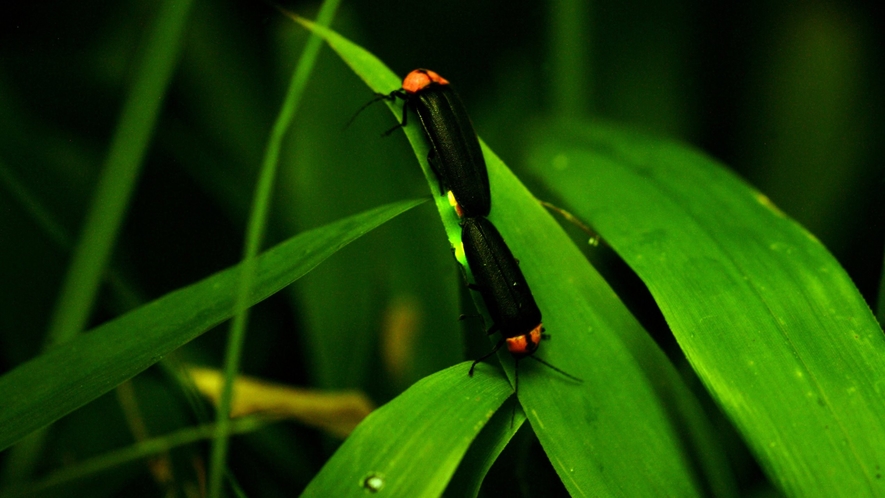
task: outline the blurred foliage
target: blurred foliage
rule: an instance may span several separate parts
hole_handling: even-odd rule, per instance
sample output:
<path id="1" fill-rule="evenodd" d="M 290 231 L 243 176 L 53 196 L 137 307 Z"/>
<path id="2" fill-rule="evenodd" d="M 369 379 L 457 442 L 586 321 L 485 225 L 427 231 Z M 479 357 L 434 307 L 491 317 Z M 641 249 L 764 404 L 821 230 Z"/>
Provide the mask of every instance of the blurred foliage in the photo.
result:
<path id="1" fill-rule="evenodd" d="M 333 27 L 380 57 L 400 75 L 416 67 L 434 68 L 456 84 L 480 136 L 519 173 L 535 119 L 568 113 L 612 120 L 658 135 L 684 140 L 723 160 L 823 242 L 847 270 L 871 307 L 876 301 L 882 272 L 885 226 L 883 148 L 883 27 L 870 2 L 749 3 L 731 6 L 649 2 L 396 2 L 384 0 L 344 3 Z M 3 7 L 0 16 L 0 314 L 0 372 L 6 372 L 40 353 L 67 267 L 133 77 L 133 66 L 158 8 L 153 1 L 93 2 L 29 2 Z M 238 262 L 254 184 L 270 127 L 308 33 L 262 2 L 226 1 L 196 2 L 189 17 L 180 57 L 89 327 Z M 470 307 L 435 212 L 425 204 L 356 241 L 289 289 L 253 308 L 241 369 L 250 375 L 292 385 L 363 390 L 377 405 L 387 402 L 417 380 L 465 358 L 465 340 L 452 331 L 468 329 L 467 338 L 479 335 L 477 324 L 455 320 Z M 369 109 L 347 130 L 342 125 L 372 94 L 339 60 L 324 48 L 285 146 L 266 247 L 297 233 L 389 202 L 428 195 L 420 171 L 400 134 L 378 138 L 393 122 L 385 109 Z M 52 426 L 31 478 L 136 441 L 132 420 L 143 421 L 142 436 L 157 436 L 196 422 L 207 422 L 167 367 L 155 367 L 131 381 L 139 410 L 127 412 L 117 393 L 108 394 Z M 229 466 L 249 496 L 283 496 L 304 488 L 339 442 L 304 426 L 281 423 L 233 440 Z M 132 464 L 83 482 L 70 494 L 146 496 L 200 496 L 209 446 L 198 444 L 170 450 L 163 467 Z M 492 468 L 485 486 L 503 492 L 551 493 L 562 486 L 532 438 L 521 436 Z M 599 257 L 594 262 L 680 369 L 689 370 L 644 286 L 616 259 Z M 771 489 L 727 420 L 716 418 L 729 438 L 729 457 L 744 493 Z M 219 366 L 228 327 L 222 326 L 176 351 L 173 361 Z M 289 3 L 284 6 L 309 18 L 318 9 L 315 3 Z M 536 481 L 513 479 L 512 469 L 538 468 Z M 0 455 L 0 467 L 11 465 L 8 450 Z M 560 75 L 575 70 L 582 85 Z"/>

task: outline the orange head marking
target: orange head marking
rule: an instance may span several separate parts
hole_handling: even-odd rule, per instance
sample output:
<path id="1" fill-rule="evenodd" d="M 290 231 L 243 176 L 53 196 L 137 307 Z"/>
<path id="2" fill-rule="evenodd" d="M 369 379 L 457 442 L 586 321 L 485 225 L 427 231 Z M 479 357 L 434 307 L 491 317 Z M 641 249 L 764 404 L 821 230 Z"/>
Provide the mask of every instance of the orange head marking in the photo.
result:
<path id="1" fill-rule="evenodd" d="M 446 85 L 450 83 L 433 71 L 425 69 L 417 69 L 412 71 L 404 78 L 402 87 L 407 93 L 414 94 L 424 89 L 433 83 L 436 83 L 442 85 Z"/>
<path id="2" fill-rule="evenodd" d="M 542 324 L 538 324 L 533 330 L 528 333 L 518 336 L 507 338 L 506 342 L 509 352 L 513 355 L 519 357 L 529 356 L 535 353 L 539 345 L 542 338 Z"/>

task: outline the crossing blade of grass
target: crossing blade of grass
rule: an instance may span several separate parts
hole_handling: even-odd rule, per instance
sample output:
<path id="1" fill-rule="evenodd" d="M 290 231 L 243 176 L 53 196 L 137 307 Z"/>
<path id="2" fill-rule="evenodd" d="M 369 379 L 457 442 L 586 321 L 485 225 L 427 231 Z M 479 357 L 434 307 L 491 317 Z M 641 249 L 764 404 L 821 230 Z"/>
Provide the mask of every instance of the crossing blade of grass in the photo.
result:
<path id="1" fill-rule="evenodd" d="M 765 197 L 711 159 L 686 147 L 597 124 L 572 123 L 539 129 L 531 163 L 538 177 L 563 198 L 570 210 L 591 224 L 648 286 L 692 366 L 753 449 L 770 478 L 788 494 L 803 496 L 868 496 L 885 494 L 882 469 L 885 464 L 885 335 L 843 268 L 812 235 L 776 209 Z"/>
<path id="2" fill-rule="evenodd" d="M 434 374 L 416 383 L 401 395 L 366 418 L 337 451 L 303 493 L 302 497 L 364 497 L 373 489 L 389 496 L 430 497 L 440 496 L 471 443 L 495 412 L 513 392 L 500 371 L 484 365 L 478 367 L 477 375 L 472 378 L 467 375 L 469 364 L 465 362 Z"/>
<path id="3" fill-rule="evenodd" d="M 56 347 L 0 377 L 0 451 L 28 434 L 54 421 L 89 402 L 159 361 L 162 357 L 198 336 L 213 326 L 231 317 L 234 311 L 234 298 L 239 275 L 239 266 L 234 266 L 187 287 L 177 290 L 74 339 Z M 298 235 L 270 249 L 257 258 L 254 284 L 247 303 L 252 305 L 270 296 L 305 274 L 350 242 L 399 214 L 425 201 L 409 200 L 383 206 Z"/>
<path id="4" fill-rule="evenodd" d="M 211 453 L 209 478 L 209 497 L 220 497 L 228 444 L 227 429 L 230 422 L 230 411 L 233 394 L 233 387 L 238 371 L 245 339 L 249 313 L 247 302 L 255 277 L 255 259 L 262 246 L 273 189 L 276 179 L 283 139 L 291 124 L 317 57 L 322 41 L 312 34 L 297 64 L 285 97 L 267 143 L 247 226 L 234 316 L 231 323 L 225 356 L 225 376 L 216 416 L 218 428 Z M 339 0 L 326 0 L 321 9 L 318 22 L 322 25 L 329 25 L 339 4 Z"/>
<path id="5" fill-rule="evenodd" d="M 585 381 L 575 382 L 530 361 L 523 362 L 518 398 L 531 424 L 560 478 L 572 495 L 698 495 L 708 488 L 727 493 L 729 480 L 722 455 L 716 451 L 715 438 L 697 404 L 670 363 L 558 225 L 496 155 L 484 146 L 493 197 L 491 218 L 515 254 L 544 315 L 545 324 L 555 339 L 542 347 L 537 355 Z M 399 79 L 376 57 L 333 32 L 297 18 L 299 22 L 320 34 L 374 92 L 386 93 L 399 87 Z M 433 192 L 438 192 L 436 180 L 426 162 L 427 146 L 419 126 L 404 127 Z M 434 196 L 452 246 L 460 247 L 460 229 L 456 215 L 443 196 Z M 513 380 L 513 359 L 501 352 L 502 364 Z M 707 468 L 695 467 L 693 463 L 705 458 L 718 471 L 710 475 Z M 350 474 L 341 474 L 340 479 L 353 479 Z M 399 117 L 399 107 L 392 106 L 395 116 Z"/>

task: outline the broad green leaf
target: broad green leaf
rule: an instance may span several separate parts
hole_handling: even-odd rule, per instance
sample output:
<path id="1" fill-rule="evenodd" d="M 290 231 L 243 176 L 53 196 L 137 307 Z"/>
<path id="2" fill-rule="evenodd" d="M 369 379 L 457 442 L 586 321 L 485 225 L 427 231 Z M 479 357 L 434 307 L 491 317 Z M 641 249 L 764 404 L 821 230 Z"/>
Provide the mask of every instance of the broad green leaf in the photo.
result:
<path id="1" fill-rule="evenodd" d="M 721 470 L 727 466 L 714 448 L 715 440 L 698 407 L 668 361 L 550 215 L 488 148 L 484 148 L 492 190 L 492 219 L 515 254 L 541 308 L 553 340 L 541 348 L 539 356 L 566 371 L 583 379 L 583 383 L 572 381 L 532 361 L 522 361 L 518 398 L 559 476 L 573 495 L 698 495 L 706 485 L 727 494 L 729 481 L 726 470 L 708 474 L 692 465 L 692 461 L 705 460 Z M 375 92 L 386 93 L 399 88 L 400 80 L 375 57 L 335 33 L 298 20 L 320 34 Z M 418 126 L 404 128 L 434 193 L 439 190 L 426 162 L 427 146 Z M 434 196 L 452 246 L 460 247 L 460 230 L 456 215 L 443 196 Z M 513 359 L 504 352 L 500 359 L 513 380 Z M 340 479 L 352 479 L 342 466 Z M 679 438 L 682 433 L 692 434 L 685 440 Z M 396 117 L 400 109 L 392 105 Z M 450 409 L 457 414 L 459 406 Z"/>
<path id="2" fill-rule="evenodd" d="M 766 198 L 711 159 L 689 148 L 601 126 L 574 123 L 541 131 L 531 163 L 539 178 L 562 197 L 573 212 L 588 221 L 635 271 L 650 289 L 694 369 L 745 437 L 769 475 L 786 493 L 804 496 L 864 496 L 885 494 L 885 461 L 885 335 L 844 270 L 814 237 L 779 211 Z"/>
<path id="3" fill-rule="evenodd" d="M 0 451 L 29 433 L 58 419 L 103 394 L 157 362 L 163 357 L 232 315 L 239 267 L 235 266 L 196 283 L 168 294 L 45 353 L 0 377 Z M 252 305 L 272 295 L 309 271 L 350 242 L 395 216 L 423 202 L 423 199 L 390 204 L 296 236 L 263 253 L 256 261 L 256 277 L 248 301 Z"/>
<path id="4" fill-rule="evenodd" d="M 494 200 L 492 219 L 517 257 L 544 316 L 544 325 L 552 337 L 537 354 L 543 359 L 585 381 L 578 385 L 529 360 L 521 362 L 519 400 L 541 443 L 568 490 L 574 495 L 622 494 L 631 495 L 675 494 L 685 496 L 700 492 L 703 470 L 691 467 L 689 455 L 705 454 L 697 460 L 721 463 L 718 472 L 725 472 L 725 462 L 710 445 L 714 440 L 697 404 L 666 358 L 557 223 L 493 154 L 486 150 Z M 729 477 L 709 475 L 705 478 L 720 484 L 709 484 L 727 495 Z M 506 353 L 499 354 L 503 365 L 512 374 L 513 359 Z M 637 467 L 645 470 L 637 475 Z M 679 439 L 685 433 L 688 440 Z"/>
<path id="5" fill-rule="evenodd" d="M 385 496 L 422 497 L 439 497 L 475 437 L 513 391 L 501 372 L 484 365 L 479 367 L 475 378 L 466 376 L 469 363 L 462 363 L 432 375 L 416 383 L 404 393 L 366 418 L 337 451 L 303 493 L 302 497 L 365 497 L 372 490 L 382 492 Z"/>

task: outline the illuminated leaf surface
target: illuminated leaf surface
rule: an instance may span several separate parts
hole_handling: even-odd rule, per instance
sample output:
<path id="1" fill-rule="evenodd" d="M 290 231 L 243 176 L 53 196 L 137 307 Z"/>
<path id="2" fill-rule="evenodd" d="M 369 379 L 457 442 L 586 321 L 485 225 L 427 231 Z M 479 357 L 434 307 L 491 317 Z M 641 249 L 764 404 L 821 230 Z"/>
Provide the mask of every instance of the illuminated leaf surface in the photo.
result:
<path id="1" fill-rule="evenodd" d="M 574 382 L 529 360 L 521 365 L 519 398 L 528 419 L 567 489 L 574 495 L 627 494 L 650 495 L 666 493 L 687 496 L 699 494 L 703 480 L 727 482 L 727 476 L 702 476 L 703 471 L 692 466 L 690 454 L 706 445 L 708 455 L 717 455 L 711 448 L 714 439 L 697 406 L 662 353 L 550 215 L 488 148 L 484 148 L 492 190 L 492 219 L 518 259 L 544 316 L 545 325 L 555 339 L 544 345 L 539 356 L 585 381 Z M 401 81 L 375 57 L 335 33 L 301 20 L 303 24 L 320 33 L 338 54 L 376 93 L 387 93 L 398 88 Z M 433 192 L 439 191 L 434 177 L 426 163 L 427 147 L 420 127 L 408 126 L 403 129 L 413 146 Z M 434 196 L 452 246 L 460 244 L 460 229 L 457 218 L 444 196 Z M 513 362 L 508 353 L 501 353 L 501 361 L 513 381 Z M 683 430 L 705 434 L 690 443 L 679 437 Z M 398 104 L 391 104 L 395 115 L 399 116 Z M 725 489 L 720 483 L 712 486 Z"/>
<path id="2" fill-rule="evenodd" d="M 598 125 L 551 126 L 539 134 L 531 164 L 538 177 L 563 198 L 569 209 L 592 225 L 649 287 L 692 366 L 744 436 L 771 477 L 787 491 L 798 495 L 845 496 L 881 495 L 885 490 L 882 469 L 885 464 L 885 338 L 873 315 L 841 266 L 812 235 L 782 214 L 764 197 L 711 159 L 689 148 Z"/>

